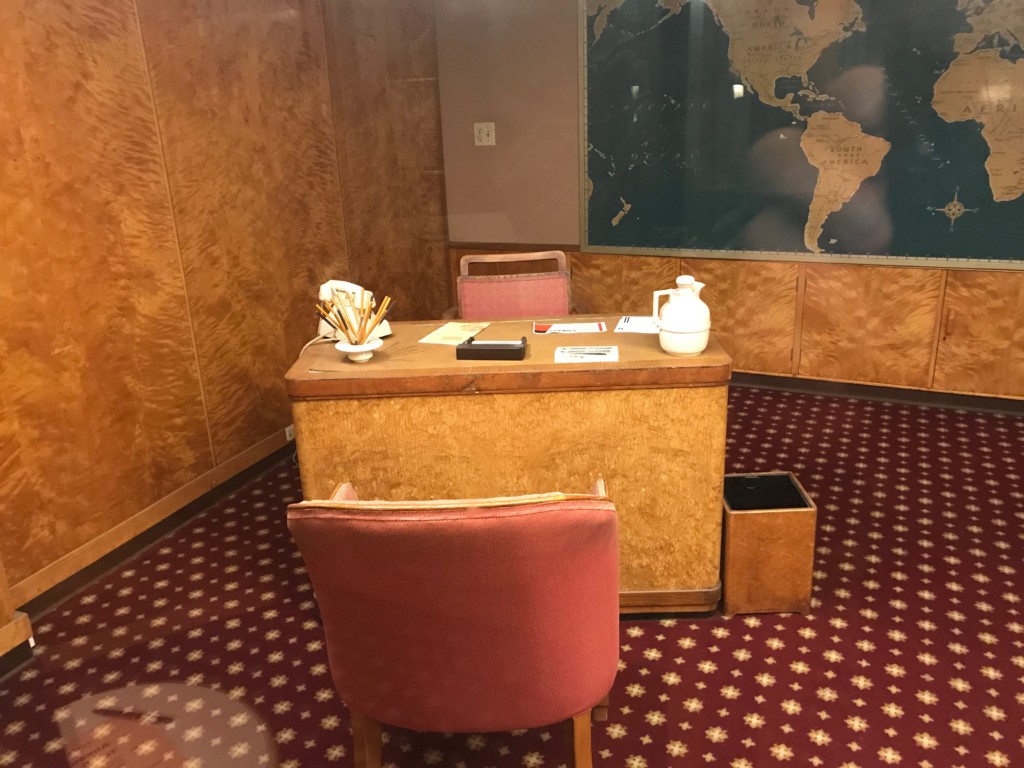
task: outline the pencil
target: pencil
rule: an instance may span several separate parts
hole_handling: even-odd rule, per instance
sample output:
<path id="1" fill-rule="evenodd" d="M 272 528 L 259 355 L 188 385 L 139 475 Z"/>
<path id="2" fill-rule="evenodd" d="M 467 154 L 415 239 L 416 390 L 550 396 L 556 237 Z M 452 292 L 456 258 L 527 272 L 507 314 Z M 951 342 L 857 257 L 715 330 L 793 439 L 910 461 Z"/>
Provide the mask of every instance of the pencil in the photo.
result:
<path id="1" fill-rule="evenodd" d="M 367 339 L 391 310 L 392 297 L 386 296 L 379 307 L 377 312 L 374 316 L 366 333 Z"/>
<path id="2" fill-rule="evenodd" d="M 366 340 L 364 334 L 367 322 L 367 312 L 370 307 L 369 303 L 366 299 L 365 291 L 361 290 L 359 297 L 359 321 L 356 333 L 359 344 L 364 344 Z"/>

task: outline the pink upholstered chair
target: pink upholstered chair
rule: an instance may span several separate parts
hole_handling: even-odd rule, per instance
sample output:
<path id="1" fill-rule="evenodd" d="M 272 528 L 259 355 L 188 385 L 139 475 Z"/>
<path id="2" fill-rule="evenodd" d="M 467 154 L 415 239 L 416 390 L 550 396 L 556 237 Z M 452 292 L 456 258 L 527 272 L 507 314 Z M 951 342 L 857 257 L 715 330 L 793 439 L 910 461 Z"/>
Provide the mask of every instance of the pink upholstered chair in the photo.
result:
<path id="1" fill-rule="evenodd" d="M 570 313 L 570 277 L 564 251 L 547 251 L 543 252 L 463 256 L 460 261 L 460 274 L 458 278 L 459 316 L 465 320 L 495 320 L 564 317 Z M 503 273 L 471 274 L 474 265 L 485 265 L 489 273 L 499 268 Z M 539 262 L 553 262 L 556 271 L 536 271 Z"/>
<path id="2" fill-rule="evenodd" d="M 323 620 L 331 675 L 340 697 L 350 709 L 357 767 L 380 768 L 382 723 L 419 731 L 471 733 L 514 730 L 570 721 L 576 768 L 591 768 L 590 735 L 592 709 L 606 705 L 618 662 L 618 569 L 616 513 L 600 482 L 592 495 L 552 494 L 472 500 L 394 502 L 357 500 L 350 484 L 342 485 L 330 501 L 308 501 L 288 506 L 288 524 L 305 561 Z"/>

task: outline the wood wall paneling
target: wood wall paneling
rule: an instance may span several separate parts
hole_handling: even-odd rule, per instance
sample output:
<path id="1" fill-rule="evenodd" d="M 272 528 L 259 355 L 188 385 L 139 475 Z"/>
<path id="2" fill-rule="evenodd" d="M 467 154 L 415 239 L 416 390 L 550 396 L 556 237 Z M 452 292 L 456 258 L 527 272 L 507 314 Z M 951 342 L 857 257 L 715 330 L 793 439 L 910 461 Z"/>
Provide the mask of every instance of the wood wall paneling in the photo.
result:
<path id="1" fill-rule="evenodd" d="M 1024 397 L 1024 272 L 950 271 L 948 276 L 936 360 L 934 387 L 943 390 L 970 393 Z"/>
<path id="2" fill-rule="evenodd" d="M 803 311 L 799 373 L 803 376 L 844 381 L 867 382 L 927 389 L 940 296 L 942 270 L 823 264 L 807 264 Z"/>
<path id="3" fill-rule="evenodd" d="M 582 313 L 613 313 L 650 315 L 653 307 L 653 291 L 675 287 L 675 280 L 680 274 L 679 259 L 658 257 L 620 256 L 574 252 L 570 254 L 572 274 L 572 298 L 575 311 Z"/>
<path id="4" fill-rule="evenodd" d="M 0 5 L 0 249 L 5 257 L 0 289 L 0 549 L 10 582 L 15 583 L 211 468 L 212 460 L 170 207 L 135 12 L 132 0 L 9 0 Z"/>
<path id="5" fill-rule="evenodd" d="M 346 278 L 348 271 L 319 0 L 137 0 L 152 83 L 189 296 L 215 454 L 218 463 L 241 452 L 291 422 L 282 375 L 317 327 L 312 307 L 318 284 L 329 278 Z"/>
<path id="6" fill-rule="evenodd" d="M 796 329 L 798 264 L 790 262 L 764 262 L 730 259 L 682 259 L 679 265 L 681 274 L 691 274 L 706 285 L 700 294 L 711 310 L 712 333 L 732 357 L 734 370 L 788 375 L 791 371 Z"/>
<path id="7" fill-rule="evenodd" d="M 320 0 L 196 0 L 177 4 L 124 0 L 18 0 L 0 6 L 0 248 L 6 257 L 0 286 L 0 485 L 0 554 L 5 556 L 13 603 L 29 599 L 209 488 L 210 483 L 277 448 L 290 417 L 282 375 L 316 327 L 311 308 L 317 284 L 328 278 L 350 278 L 339 175 L 350 170 L 346 195 L 355 212 L 353 242 L 365 276 L 394 275 L 406 313 L 435 316 L 429 307 L 447 305 L 443 178 L 439 153 L 436 66 L 430 1 L 330 4 L 335 32 L 353 20 L 370 22 L 345 33 L 364 45 L 336 76 L 342 99 L 354 93 L 365 97 L 336 114 L 332 106 Z M 356 151 L 342 157 L 334 143 L 354 131 Z M 378 86 L 374 72 L 386 74 L 387 98 L 377 101 Z"/>
<path id="8" fill-rule="evenodd" d="M 650 313 L 652 291 L 672 287 L 678 274 L 690 273 L 707 285 L 701 294 L 711 309 L 713 334 L 732 357 L 734 369 L 739 371 L 1024 398 L 1024 273 L 927 269 L 744 260 L 646 257 L 566 251 L 572 267 L 573 311 L 580 313 Z M 551 249 L 559 246 L 526 244 L 516 248 L 489 245 L 451 247 L 447 275 L 453 289 L 462 255 Z M 946 295 L 942 323 L 938 311 L 942 295 Z"/>
<path id="9" fill-rule="evenodd" d="M 452 302 L 446 277 L 447 245 L 433 6 L 431 0 L 332 0 L 324 3 L 327 49 L 348 247 L 351 255 L 352 279 L 380 294 L 395 298 L 394 319 L 427 319 L 439 317 Z"/>

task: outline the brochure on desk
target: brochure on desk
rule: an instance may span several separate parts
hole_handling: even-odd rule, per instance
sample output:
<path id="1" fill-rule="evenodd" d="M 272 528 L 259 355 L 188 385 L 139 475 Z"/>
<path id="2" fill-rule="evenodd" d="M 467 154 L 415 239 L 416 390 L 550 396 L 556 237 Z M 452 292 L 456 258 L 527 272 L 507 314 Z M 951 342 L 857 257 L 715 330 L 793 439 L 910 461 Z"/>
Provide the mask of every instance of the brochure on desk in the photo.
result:
<path id="1" fill-rule="evenodd" d="M 607 325 L 603 322 L 566 322 L 558 323 L 536 322 L 533 323 L 533 334 L 551 334 L 598 333 L 607 331 Z"/>

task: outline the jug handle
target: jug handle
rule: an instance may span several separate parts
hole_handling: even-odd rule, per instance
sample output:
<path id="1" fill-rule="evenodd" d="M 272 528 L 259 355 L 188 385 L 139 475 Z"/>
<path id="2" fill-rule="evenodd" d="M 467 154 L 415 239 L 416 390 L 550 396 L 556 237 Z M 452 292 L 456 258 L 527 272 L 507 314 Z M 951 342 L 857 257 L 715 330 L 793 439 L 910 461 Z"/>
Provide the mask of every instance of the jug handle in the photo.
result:
<path id="1" fill-rule="evenodd" d="M 653 309 L 652 314 L 656 321 L 659 319 L 659 297 L 671 294 L 673 289 L 666 289 L 653 292 Z"/>

